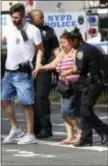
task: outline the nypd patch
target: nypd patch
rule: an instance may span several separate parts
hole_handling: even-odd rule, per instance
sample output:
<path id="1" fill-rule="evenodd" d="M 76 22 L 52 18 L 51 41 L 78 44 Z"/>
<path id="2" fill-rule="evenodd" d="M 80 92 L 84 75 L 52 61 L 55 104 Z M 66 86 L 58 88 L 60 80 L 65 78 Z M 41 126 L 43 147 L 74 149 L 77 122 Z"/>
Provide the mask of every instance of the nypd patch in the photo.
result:
<path id="1" fill-rule="evenodd" d="M 84 56 L 84 55 L 83 51 L 81 51 L 77 52 L 77 56 L 76 54 L 78 60 L 82 60 Z"/>
<path id="2" fill-rule="evenodd" d="M 42 36 L 45 37 L 46 37 L 46 33 L 47 35 L 46 31 L 43 30 L 42 32 Z"/>

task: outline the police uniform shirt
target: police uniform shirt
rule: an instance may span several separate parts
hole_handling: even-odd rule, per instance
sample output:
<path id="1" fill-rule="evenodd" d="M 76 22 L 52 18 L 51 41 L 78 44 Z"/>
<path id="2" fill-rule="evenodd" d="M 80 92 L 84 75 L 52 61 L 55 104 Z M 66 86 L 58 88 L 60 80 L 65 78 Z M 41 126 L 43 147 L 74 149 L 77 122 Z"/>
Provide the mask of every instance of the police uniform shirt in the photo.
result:
<path id="1" fill-rule="evenodd" d="M 84 42 L 84 43 L 81 44 L 77 52 L 76 57 L 76 64 L 78 69 L 81 73 L 83 75 L 87 75 L 87 73 L 96 74 L 97 74 L 98 71 L 99 73 L 100 68 L 100 64 L 102 56 L 102 53 L 94 46 L 90 44 Z"/>
<path id="2" fill-rule="evenodd" d="M 41 28 L 39 28 L 41 32 L 42 38 L 44 49 L 44 54 L 42 62 L 45 64 L 45 63 L 49 63 L 51 61 L 52 51 L 57 48 L 59 47 L 59 42 L 57 36 L 55 34 L 54 30 L 50 27 L 46 25 L 45 25 Z"/>

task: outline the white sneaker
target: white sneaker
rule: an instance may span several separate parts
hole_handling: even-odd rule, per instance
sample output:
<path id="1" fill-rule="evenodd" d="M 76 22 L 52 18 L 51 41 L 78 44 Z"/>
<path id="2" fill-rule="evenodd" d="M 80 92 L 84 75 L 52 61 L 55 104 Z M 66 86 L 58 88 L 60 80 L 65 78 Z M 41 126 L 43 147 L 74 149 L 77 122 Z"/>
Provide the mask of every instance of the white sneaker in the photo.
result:
<path id="1" fill-rule="evenodd" d="M 9 135 L 3 140 L 3 143 L 10 143 L 17 139 L 22 138 L 20 137 L 24 136 L 24 133 L 21 128 L 13 129 L 13 127 L 10 131 Z"/>
<path id="2" fill-rule="evenodd" d="M 27 134 L 16 143 L 18 144 L 28 144 L 37 143 L 37 141 L 34 135 Z"/>

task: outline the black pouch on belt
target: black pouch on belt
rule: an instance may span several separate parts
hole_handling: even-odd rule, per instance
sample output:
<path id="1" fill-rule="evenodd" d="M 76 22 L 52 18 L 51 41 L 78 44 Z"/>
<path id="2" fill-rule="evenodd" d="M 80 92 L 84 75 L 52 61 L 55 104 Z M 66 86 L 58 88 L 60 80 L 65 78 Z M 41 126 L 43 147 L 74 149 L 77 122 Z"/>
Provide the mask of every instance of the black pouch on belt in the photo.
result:
<path id="1" fill-rule="evenodd" d="M 32 68 L 29 61 L 26 62 L 22 63 L 19 64 L 19 70 L 22 72 L 28 73 L 30 76 L 32 72 Z"/>

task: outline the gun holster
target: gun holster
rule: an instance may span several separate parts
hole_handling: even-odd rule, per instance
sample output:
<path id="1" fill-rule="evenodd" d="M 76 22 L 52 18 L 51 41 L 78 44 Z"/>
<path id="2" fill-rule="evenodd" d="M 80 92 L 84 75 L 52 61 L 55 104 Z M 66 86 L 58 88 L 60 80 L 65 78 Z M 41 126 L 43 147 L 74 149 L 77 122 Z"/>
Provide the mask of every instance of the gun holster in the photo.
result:
<path id="1" fill-rule="evenodd" d="M 32 68 L 29 61 L 26 62 L 22 63 L 19 64 L 19 71 L 22 72 L 28 73 L 30 76 L 32 72 Z"/>

